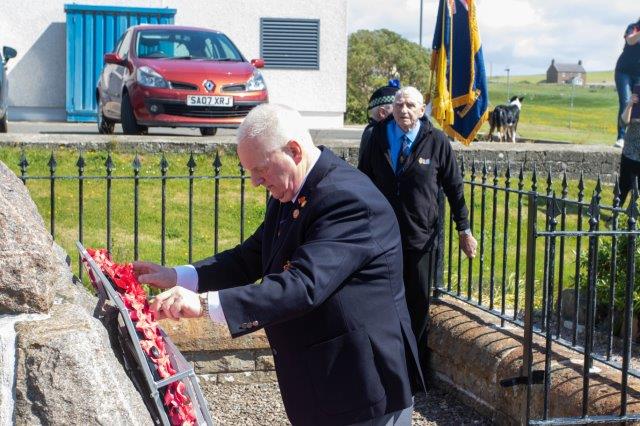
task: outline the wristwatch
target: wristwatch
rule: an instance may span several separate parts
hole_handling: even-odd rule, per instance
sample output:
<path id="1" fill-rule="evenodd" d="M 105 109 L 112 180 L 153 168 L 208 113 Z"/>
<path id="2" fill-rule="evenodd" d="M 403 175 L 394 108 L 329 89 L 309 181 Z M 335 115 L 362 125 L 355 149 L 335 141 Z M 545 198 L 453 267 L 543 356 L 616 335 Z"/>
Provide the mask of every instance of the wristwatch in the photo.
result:
<path id="1" fill-rule="evenodd" d="M 200 307 L 201 309 L 200 316 L 203 317 L 210 317 L 209 313 L 208 292 L 207 292 L 199 294 Z"/>

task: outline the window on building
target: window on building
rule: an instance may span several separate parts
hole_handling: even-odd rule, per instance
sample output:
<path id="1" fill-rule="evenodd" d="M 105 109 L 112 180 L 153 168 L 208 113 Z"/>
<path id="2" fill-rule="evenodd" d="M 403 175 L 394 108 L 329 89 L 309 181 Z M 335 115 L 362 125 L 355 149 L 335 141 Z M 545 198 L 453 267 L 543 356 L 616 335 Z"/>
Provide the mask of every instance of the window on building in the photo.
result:
<path id="1" fill-rule="evenodd" d="M 313 19 L 295 19 L 261 18 L 260 27 L 260 48 L 261 56 L 265 62 L 265 68 L 296 69 L 319 69 L 319 20 Z"/>

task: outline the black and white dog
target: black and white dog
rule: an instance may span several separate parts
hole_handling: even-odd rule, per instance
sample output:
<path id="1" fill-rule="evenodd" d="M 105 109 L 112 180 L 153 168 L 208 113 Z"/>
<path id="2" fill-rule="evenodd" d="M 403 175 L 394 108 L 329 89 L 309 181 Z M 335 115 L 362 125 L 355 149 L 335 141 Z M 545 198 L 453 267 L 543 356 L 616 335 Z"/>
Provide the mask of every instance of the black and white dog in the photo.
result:
<path id="1" fill-rule="evenodd" d="M 498 141 L 509 141 L 515 144 L 516 138 L 516 134 L 522 102 L 524 97 L 513 96 L 508 105 L 500 105 L 496 106 L 489 116 L 490 130 L 487 137 L 487 141 L 491 141 L 495 130 L 497 131 Z"/>

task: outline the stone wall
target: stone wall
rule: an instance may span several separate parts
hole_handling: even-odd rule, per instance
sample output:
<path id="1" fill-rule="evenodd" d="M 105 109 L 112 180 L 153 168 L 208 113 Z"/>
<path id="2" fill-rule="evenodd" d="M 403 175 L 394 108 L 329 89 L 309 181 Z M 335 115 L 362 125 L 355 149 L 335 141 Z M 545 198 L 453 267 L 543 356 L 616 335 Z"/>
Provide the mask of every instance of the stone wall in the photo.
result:
<path id="1" fill-rule="evenodd" d="M 523 424 L 526 404 L 526 386 L 501 387 L 500 380 L 522 376 L 523 329 L 511 326 L 501 328 L 495 317 L 471 306 L 445 296 L 431 306 L 430 313 L 432 319 L 428 343 L 431 353 L 428 386 L 439 386 L 454 391 L 463 402 L 498 424 Z M 202 387 L 204 396 L 210 401 L 215 400 L 215 388 L 209 384 L 231 384 L 266 383 L 276 381 L 272 356 L 263 330 L 232 340 L 226 327 L 212 325 L 208 320 L 196 319 L 176 322 L 165 320 L 161 324 L 177 345 L 187 360 L 193 363 L 197 374 L 204 383 Z M 550 417 L 567 417 L 580 416 L 582 396 L 582 354 L 553 344 L 549 413 Z M 590 377 L 589 415 L 618 414 L 620 409 L 620 372 L 596 361 L 596 368 Z M 629 414 L 640 412 L 640 380 L 629 377 Z M 543 385 L 539 384 L 532 387 L 532 418 L 542 418 Z M 544 339 L 534 335 L 534 370 L 544 370 Z"/>
<path id="2" fill-rule="evenodd" d="M 463 157 L 468 171 L 473 158 L 477 163 L 477 167 L 481 168 L 481 162 L 487 161 L 488 168 L 492 170 L 494 164 L 498 164 L 499 170 L 504 171 L 508 160 L 512 167 L 523 163 L 525 171 L 531 171 L 535 165 L 539 173 L 545 174 L 550 169 L 556 175 L 566 170 L 569 178 L 577 177 L 581 171 L 589 178 L 595 178 L 599 173 L 605 182 L 612 182 L 614 173 L 618 173 L 621 151 L 617 148 L 600 145 L 582 145 L 558 143 L 520 143 L 476 142 L 467 147 L 455 141 L 452 145 L 460 161 Z M 85 150 L 116 150 L 126 152 L 192 152 L 196 153 L 235 152 L 235 136 L 215 136 L 216 144 L 196 138 L 189 138 L 174 136 L 162 136 L 151 139 L 147 136 L 133 136 L 111 135 L 107 138 L 100 138 L 93 135 L 88 136 L 76 135 L 59 135 L 15 134 L 7 133 L 0 141 L 0 146 L 35 146 L 48 149 L 56 149 L 60 147 L 75 148 Z M 322 132 L 314 131 L 312 136 L 316 145 L 324 145 L 329 147 L 352 164 L 357 164 L 359 140 L 351 139 L 327 139 Z M 517 174 L 517 169 L 512 169 L 513 174 Z"/>
<path id="3" fill-rule="evenodd" d="M 500 380 L 522 376 L 523 329 L 519 327 L 500 327 L 497 318 L 469 305 L 449 297 L 445 297 L 432 305 L 430 310 L 431 320 L 428 344 L 432 352 L 430 374 L 435 383 L 454 389 L 464 401 L 499 424 L 525 424 L 526 386 L 501 387 Z M 554 343 L 550 366 L 551 376 L 549 402 L 549 417 L 580 417 L 582 410 L 582 369 L 583 355 Z M 596 360 L 590 375 L 588 409 L 589 416 L 606 415 L 618 415 L 620 411 L 620 372 Z M 640 380 L 629 375 L 628 414 L 640 413 Z M 532 398 L 531 419 L 542 419 L 544 388 L 543 384 L 534 384 L 532 388 Z M 544 370 L 544 356 L 545 340 L 534 334 L 533 349 L 533 370 Z"/>
<path id="4" fill-rule="evenodd" d="M 179 321 L 163 320 L 161 325 L 188 361 L 193 363 L 196 374 L 206 381 L 217 383 L 255 383 L 272 382 L 276 380 L 274 362 L 267 338 L 263 330 L 234 339 L 231 338 L 226 326 L 214 325 L 210 321 L 202 319 L 188 319 Z"/>
<path id="5" fill-rule="evenodd" d="M 31 425 L 108 424 L 148 425 L 153 422 L 141 396 L 132 383 L 111 344 L 110 336 L 100 320 L 94 318 L 97 302 L 74 277 L 66 261 L 69 257 L 52 239 L 25 186 L 4 164 L 0 161 L 0 424 Z"/>
<path id="6" fill-rule="evenodd" d="M 498 165 L 499 173 L 503 175 L 508 161 L 511 165 L 512 176 L 517 176 L 519 165 L 523 164 L 525 172 L 530 172 L 535 167 L 540 177 L 544 177 L 549 170 L 556 176 L 566 170 L 569 178 L 577 178 L 582 171 L 586 177 L 595 178 L 600 174 L 604 182 L 612 182 L 614 173 L 619 172 L 619 167 L 621 151 L 617 148 L 599 145 L 583 145 L 552 143 L 519 143 L 477 142 L 467 147 L 455 141 L 452 145 L 459 162 L 464 161 L 466 169 L 468 174 L 471 162 L 475 159 L 478 177 L 483 163 L 486 159 L 488 169 L 492 173 L 494 164 Z M 327 145 L 352 164 L 356 164 L 359 150 L 353 143 L 334 141 L 328 141 Z"/>

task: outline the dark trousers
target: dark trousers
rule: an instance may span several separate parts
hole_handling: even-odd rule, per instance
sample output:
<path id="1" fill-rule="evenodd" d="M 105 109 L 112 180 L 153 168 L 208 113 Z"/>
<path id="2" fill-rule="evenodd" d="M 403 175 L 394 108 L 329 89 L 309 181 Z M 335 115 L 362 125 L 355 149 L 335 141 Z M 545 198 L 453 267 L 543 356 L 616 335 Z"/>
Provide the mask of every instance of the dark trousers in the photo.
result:
<path id="1" fill-rule="evenodd" d="M 413 331 L 417 341 L 419 359 L 423 373 L 427 374 L 428 360 L 427 338 L 429 315 L 428 309 L 430 300 L 431 284 L 433 282 L 432 273 L 435 269 L 435 257 L 432 251 L 415 251 L 405 250 L 403 254 L 405 294 Z"/>
<path id="2" fill-rule="evenodd" d="M 623 155 L 622 154 L 620 164 L 619 182 L 620 192 L 620 206 L 624 205 L 628 193 L 631 192 L 634 187 L 635 180 L 640 177 L 640 162 L 628 158 Z"/>
<path id="3" fill-rule="evenodd" d="M 624 137 L 626 125 L 621 121 L 621 116 L 627 104 L 631 97 L 633 86 L 640 83 L 640 75 L 633 75 L 624 73 L 616 70 L 614 75 L 616 86 L 619 99 L 619 108 L 617 118 L 618 127 L 617 138 L 620 139 Z"/>

